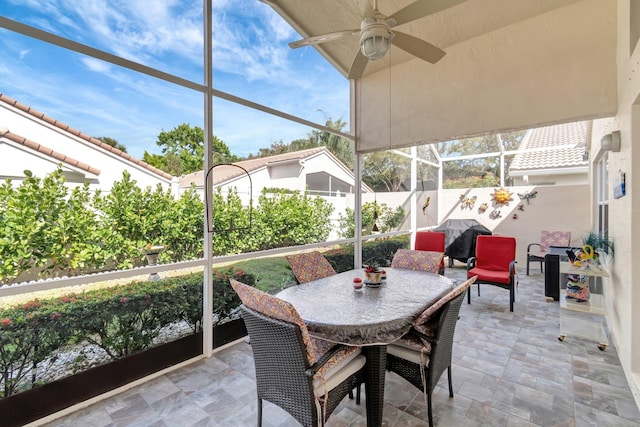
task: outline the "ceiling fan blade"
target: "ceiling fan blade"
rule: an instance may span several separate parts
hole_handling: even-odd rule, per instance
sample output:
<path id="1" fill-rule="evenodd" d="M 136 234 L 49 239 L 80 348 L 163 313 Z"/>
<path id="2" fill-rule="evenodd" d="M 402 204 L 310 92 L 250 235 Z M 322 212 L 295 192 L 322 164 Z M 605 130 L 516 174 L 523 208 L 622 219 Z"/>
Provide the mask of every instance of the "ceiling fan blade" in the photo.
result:
<path id="1" fill-rule="evenodd" d="M 334 32 L 306 38 L 293 42 L 289 43 L 290 48 L 294 49 L 305 46 L 310 45 L 323 43 L 335 40 L 342 37 L 347 36 L 355 35 L 360 33 L 360 29 L 353 29 L 351 30 L 346 30 Z"/>
<path id="2" fill-rule="evenodd" d="M 409 53 L 427 62 L 434 64 L 445 56 L 446 52 L 434 45 L 423 40 L 407 34 L 395 31 L 394 32 L 394 36 L 391 40 L 392 44 Z"/>
<path id="3" fill-rule="evenodd" d="M 359 48 L 356 56 L 349 71 L 348 79 L 357 79 L 361 77 L 368 63 L 369 60 L 362 52 Z"/>
<path id="4" fill-rule="evenodd" d="M 396 25 L 401 25 L 424 17 L 456 5 L 467 0 L 418 0 L 412 3 L 388 17 L 388 20 L 394 20 Z"/>

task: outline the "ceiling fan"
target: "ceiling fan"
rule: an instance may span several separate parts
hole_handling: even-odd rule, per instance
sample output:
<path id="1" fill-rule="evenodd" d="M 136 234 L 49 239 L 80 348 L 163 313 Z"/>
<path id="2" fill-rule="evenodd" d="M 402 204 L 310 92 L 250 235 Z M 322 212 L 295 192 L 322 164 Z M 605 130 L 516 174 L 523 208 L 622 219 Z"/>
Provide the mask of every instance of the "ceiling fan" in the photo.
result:
<path id="1" fill-rule="evenodd" d="M 466 0 L 418 0 L 399 10 L 387 18 L 378 11 L 378 0 L 374 0 L 374 10 L 365 12 L 360 29 L 349 29 L 305 38 L 301 40 L 289 43 L 290 48 L 298 48 L 303 46 L 319 44 L 333 41 L 346 36 L 360 35 L 360 47 L 348 73 L 348 79 L 357 79 L 361 77 L 369 61 L 383 58 L 392 44 L 409 53 L 425 61 L 434 64 L 440 60 L 447 52 L 430 43 L 413 36 L 391 29 L 395 27 L 424 17 L 461 3 Z"/>

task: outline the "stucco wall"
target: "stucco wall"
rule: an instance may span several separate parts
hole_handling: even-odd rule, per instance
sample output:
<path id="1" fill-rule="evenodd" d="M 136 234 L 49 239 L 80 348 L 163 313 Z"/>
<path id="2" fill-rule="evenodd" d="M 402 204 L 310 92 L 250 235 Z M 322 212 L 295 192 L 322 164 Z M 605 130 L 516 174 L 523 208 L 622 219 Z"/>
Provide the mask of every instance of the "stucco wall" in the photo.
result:
<path id="1" fill-rule="evenodd" d="M 590 230 L 591 219 L 590 202 L 590 188 L 587 184 L 575 186 L 543 186 L 509 187 L 513 199 L 508 206 L 497 207 L 501 214 L 499 218 L 491 219 L 489 215 L 494 208 L 491 201 L 491 195 L 496 188 L 485 188 L 465 190 L 446 190 L 423 192 L 418 192 L 417 213 L 417 228 L 430 228 L 435 227 L 448 219 L 475 219 L 496 234 L 512 236 L 517 239 L 517 253 L 518 269 L 524 273 L 526 266 L 526 248 L 529 243 L 539 242 L 542 230 L 552 231 L 557 230 L 572 232 L 572 245 L 582 246 L 582 237 Z M 384 203 L 393 208 L 402 205 L 408 215 L 400 229 L 409 230 L 409 220 L 410 192 L 398 192 L 394 193 L 376 193 L 375 200 L 379 203 Z M 477 197 L 473 208 L 461 208 L 460 198 L 461 194 L 468 198 Z M 532 191 L 537 191 L 536 197 L 527 204 L 526 200 L 521 200 L 518 194 L 524 194 Z M 429 206 L 423 215 L 422 208 L 426 197 L 432 197 Z M 375 199 L 373 194 L 363 195 L 363 202 L 371 202 Z M 479 212 L 479 208 L 484 201 L 490 207 L 483 213 Z M 347 205 L 353 209 L 353 197 L 347 196 Z M 515 213 L 518 219 L 512 218 Z"/>
<path id="2" fill-rule="evenodd" d="M 640 174 L 633 174 L 633 165 L 640 165 L 640 150 L 633 149 L 640 144 L 640 108 L 639 104 L 640 86 L 640 49 L 630 44 L 630 1 L 618 0 L 618 37 L 617 61 L 618 67 L 618 112 L 614 119 L 596 122 L 594 127 L 591 151 L 594 160 L 600 151 L 600 140 L 603 135 L 615 130 L 621 131 L 621 152 L 609 152 L 609 234 L 616 246 L 615 257 L 611 266 L 611 278 L 605 291 L 608 310 L 607 322 L 620 359 L 637 401 L 640 405 L 640 309 L 640 286 L 635 279 L 640 276 L 640 265 L 637 261 L 640 244 L 640 189 Z M 618 199 L 613 199 L 612 186 L 618 171 L 626 172 L 627 195 Z M 640 22 L 633 22 L 636 34 Z"/>
<path id="3" fill-rule="evenodd" d="M 149 186 L 153 188 L 159 183 L 166 189 L 171 187 L 171 180 L 163 177 L 107 151 L 85 140 L 76 137 L 52 125 L 45 123 L 26 113 L 0 102 L 0 127 L 7 127 L 9 131 L 38 143 L 52 150 L 56 151 L 100 170 L 100 175 L 95 179 L 91 181 L 91 190 L 100 189 L 104 192 L 110 191 L 115 181 L 121 181 L 123 170 L 128 170 L 141 188 Z M 33 165 L 33 161 L 26 161 L 24 155 L 27 154 L 27 158 L 36 159 L 38 155 L 6 145 L 0 160 L 0 166 L 4 170 L 6 166 L 13 164 L 21 165 L 22 170 L 30 168 L 37 177 L 42 177 L 51 172 L 51 167 L 40 169 Z"/>

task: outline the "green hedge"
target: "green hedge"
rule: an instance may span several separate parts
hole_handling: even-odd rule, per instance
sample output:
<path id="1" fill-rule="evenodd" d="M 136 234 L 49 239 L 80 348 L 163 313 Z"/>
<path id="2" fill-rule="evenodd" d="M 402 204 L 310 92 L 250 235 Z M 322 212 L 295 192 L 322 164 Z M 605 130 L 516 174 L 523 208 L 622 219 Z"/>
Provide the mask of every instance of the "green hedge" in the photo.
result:
<path id="1" fill-rule="evenodd" d="M 362 256 L 363 264 L 376 264 L 380 266 L 386 267 L 390 266 L 394 255 L 399 248 L 409 248 L 409 240 L 408 236 L 399 236 L 397 237 L 365 242 L 363 243 Z M 338 273 L 350 270 L 354 268 L 354 249 L 353 245 L 344 245 L 341 248 L 325 252 L 324 255 Z"/>
<path id="2" fill-rule="evenodd" d="M 73 293 L 50 299 L 36 299 L 23 304 L 0 310 L 0 397 L 5 397 L 16 393 L 23 389 L 38 385 L 34 373 L 40 363 L 54 356 L 57 350 L 61 350 L 70 344 L 91 343 L 101 347 L 111 359 L 117 359 L 143 350 L 156 344 L 162 328 L 184 320 L 195 334 L 202 328 L 202 293 L 203 277 L 201 272 L 189 275 L 153 281 L 133 282 L 128 284 L 79 293 Z M 226 320 L 241 302 L 229 284 L 230 277 L 253 286 L 255 282 L 254 276 L 231 267 L 213 272 L 214 299 L 213 304 L 216 323 Z"/>
<path id="3" fill-rule="evenodd" d="M 177 198 L 159 185 L 142 189 L 126 170 L 121 180 L 115 183 L 108 193 L 91 193 L 88 184 L 71 189 L 66 185 L 63 171 L 59 168 L 42 179 L 25 170 L 25 180 L 17 187 L 8 178 L 0 186 L 0 285 L 42 278 L 80 275 L 99 271 L 137 267 L 147 263 L 140 249 L 150 244 L 166 246 L 159 258 L 160 263 L 184 261 L 203 257 L 203 203 L 193 187 Z M 249 207 L 243 205 L 236 191 L 223 194 L 218 187 L 212 194 L 211 203 L 213 227 L 212 249 L 215 255 L 227 255 L 325 241 L 330 233 L 330 225 L 326 220 L 334 209 L 329 202 L 304 192 L 262 192 L 250 215 Z"/>

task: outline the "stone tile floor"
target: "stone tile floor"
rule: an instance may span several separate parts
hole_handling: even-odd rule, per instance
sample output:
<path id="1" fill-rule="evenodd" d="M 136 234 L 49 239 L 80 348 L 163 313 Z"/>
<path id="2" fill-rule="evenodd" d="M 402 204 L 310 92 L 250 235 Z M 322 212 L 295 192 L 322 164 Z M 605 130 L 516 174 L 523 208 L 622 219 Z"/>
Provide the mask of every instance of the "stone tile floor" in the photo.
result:
<path id="1" fill-rule="evenodd" d="M 435 424 L 441 426 L 640 426 L 640 414 L 620 365 L 615 348 L 611 345 L 601 352 L 595 342 L 568 336 L 563 343 L 558 341 L 559 317 L 558 302 L 545 302 L 543 275 L 538 273 L 528 277 L 521 270 L 514 314 L 509 312 L 508 291 L 492 286 L 482 285 L 480 298 L 474 285 L 471 305 L 463 303 L 455 335 L 453 370 L 454 399 L 448 396 L 446 374 L 442 377 L 433 397 Z M 47 424 L 48 427 L 100 426 L 253 426 L 256 422 L 254 371 L 250 344 L 241 343 L 215 354 L 211 359 L 199 361 Z M 385 391 L 384 426 L 426 426 L 426 406 L 423 394 L 395 374 L 388 373 Z M 329 419 L 328 426 L 366 426 L 364 401 L 358 407 L 353 400 L 345 399 Z M 298 425 L 288 414 L 267 402 L 264 409 L 263 425 L 267 427 Z M 464 268 L 448 268 L 447 276 L 458 279 L 464 278 Z"/>

